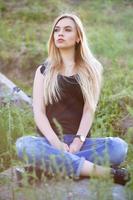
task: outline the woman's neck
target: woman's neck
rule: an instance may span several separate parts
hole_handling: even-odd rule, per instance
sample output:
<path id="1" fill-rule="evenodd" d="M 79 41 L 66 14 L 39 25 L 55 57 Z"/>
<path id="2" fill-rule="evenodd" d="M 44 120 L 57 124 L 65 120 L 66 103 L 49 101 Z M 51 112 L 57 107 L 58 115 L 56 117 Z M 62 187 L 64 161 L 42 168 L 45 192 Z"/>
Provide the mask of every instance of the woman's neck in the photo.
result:
<path id="1" fill-rule="evenodd" d="M 60 52 L 63 64 L 62 67 L 62 72 L 67 75 L 70 75 L 74 73 L 75 71 L 75 58 L 74 60 L 75 56 L 75 49 L 68 49 L 70 50 L 66 49 L 60 49 Z"/>

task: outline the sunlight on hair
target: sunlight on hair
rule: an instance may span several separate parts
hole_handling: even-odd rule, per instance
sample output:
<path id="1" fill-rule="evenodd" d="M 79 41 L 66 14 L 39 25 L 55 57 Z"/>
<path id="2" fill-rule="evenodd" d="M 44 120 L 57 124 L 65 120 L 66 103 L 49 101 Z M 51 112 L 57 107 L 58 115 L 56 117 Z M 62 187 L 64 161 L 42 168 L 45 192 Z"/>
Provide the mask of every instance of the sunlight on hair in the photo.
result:
<path id="1" fill-rule="evenodd" d="M 101 64 L 93 55 L 90 50 L 88 45 L 87 40 L 83 26 L 81 21 L 76 15 L 72 14 L 66 14 L 63 14 L 55 19 L 53 26 L 48 43 L 48 57 L 44 64 L 45 64 L 46 68 L 46 70 L 44 78 L 44 101 L 46 105 L 49 103 L 53 104 L 53 99 L 57 102 L 61 97 L 60 90 L 57 79 L 58 73 L 58 72 L 62 67 L 62 62 L 60 54 L 58 49 L 55 45 L 54 42 L 53 33 L 55 25 L 62 19 L 65 18 L 69 18 L 73 20 L 76 26 L 77 32 L 80 39 L 80 42 L 75 47 L 76 54 L 75 59 L 76 66 L 78 69 L 78 76 L 77 80 L 81 88 L 83 95 L 84 101 L 87 101 L 89 107 L 92 112 L 95 112 L 99 97 L 100 93 L 101 86 L 102 80 L 102 70 L 103 68 Z"/>

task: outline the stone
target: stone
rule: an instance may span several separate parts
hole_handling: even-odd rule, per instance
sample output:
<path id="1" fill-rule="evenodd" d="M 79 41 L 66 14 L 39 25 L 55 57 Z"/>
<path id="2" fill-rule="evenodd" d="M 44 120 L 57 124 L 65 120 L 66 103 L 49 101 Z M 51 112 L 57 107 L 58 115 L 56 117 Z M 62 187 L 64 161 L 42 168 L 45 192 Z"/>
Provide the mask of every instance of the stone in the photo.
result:
<path id="1" fill-rule="evenodd" d="M 124 133 L 127 133 L 128 129 L 132 127 L 133 129 L 133 117 L 128 114 L 129 115 L 127 115 L 122 119 L 120 120 L 119 125 Z"/>
<path id="2" fill-rule="evenodd" d="M 32 185 L 28 185 L 25 181 L 25 186 L 19 187 L 17 183 L 16 175 L 15 170 L 15 166 L 14 168 L 10 168 L 0 174 L 0 199 L 3 200 L 8 200 L 12 199 L 19 200 L 28 200 L 30 199 L 35 200 L 33 199 L 42 200 L 78 200 L 112 200 L 129 200 L 133 198 L 133 192 L 129 191 L 126 186 L 122 186 L 117 184 L 113 184 L 110 180 L 91 179 L 87 178 L 77 180 L 73 180 L 69 178 L 63 179 L 55 179 L 57 178 L 49 179 L 45 179 Z"/>
<path id="3" fill-rule="evenodd" d="M 18 105 L 20 105 L 24 103 L 29 105 L 32 106 L 32 98 L 31 98 L 27 95 L 18 87 L 10 80 L 4 75 L 1 72 L 0 74 L 0 105 L 2 104 L 6 104 L 7 102 L 14 103 Z"/>

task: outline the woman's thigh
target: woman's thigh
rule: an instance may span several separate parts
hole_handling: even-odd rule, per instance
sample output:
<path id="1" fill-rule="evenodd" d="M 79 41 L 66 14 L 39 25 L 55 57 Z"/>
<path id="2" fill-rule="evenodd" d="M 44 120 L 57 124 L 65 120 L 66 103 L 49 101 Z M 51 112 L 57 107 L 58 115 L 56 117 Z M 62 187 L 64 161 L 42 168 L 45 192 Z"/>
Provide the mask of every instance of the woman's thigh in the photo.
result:
<path id="1" fill-rule="evenodd" d="M 25 155 L 28 156 L 29 160 L 32 161 L 33 159 L 33 155 L 36 156 L 36 159 L 39 159 L 40 156 L 45 153 L 46 150 L 49 144 L 48 140 L 45 139 L 47 138 L 35 136 L 30 136 L 30 135 L 28 136 L 24 136 L 17 139 L 16 144 L 16 148 L 18 156 L 18 157 L 23 159 Z"/>
<path id="2" fill-rule="evenodd" d="M 127 154 L 128 146 L 126 142 L 120 138 L 118 137 L 107 137 L 103 138 L 87 138 L 80 151 L 75 154 L 79 156 L 85 157 L 86 160 L 100 164 L 107 162 L 108 162 L 112 165 L 118 165 L 125 160 Z"/>
<path id="3" fill-rule="evenodd" d="M 81 167 L 85 159 L 85 158 L 81 156 L 80 158 L 79 156 L 69 153 L 70 152 L 65 152 L 61 150 L 59 150 L 51 145 L 45 137 L 27 136 L 25 136 L 18 139 L 17 139 L 16 143 L 16 147 L 18 156 L 21 160 L 29 162 L 27 163 L 30 164 L 34 164 L 40 166 L 41 166 L 45 169 L 48 170 L 52 169 L 52 171 L 55 171 L 59 169 L 65 169 L 68 175 L 73 172 L 77 175 L 81 174 L 80 173 Z"/>

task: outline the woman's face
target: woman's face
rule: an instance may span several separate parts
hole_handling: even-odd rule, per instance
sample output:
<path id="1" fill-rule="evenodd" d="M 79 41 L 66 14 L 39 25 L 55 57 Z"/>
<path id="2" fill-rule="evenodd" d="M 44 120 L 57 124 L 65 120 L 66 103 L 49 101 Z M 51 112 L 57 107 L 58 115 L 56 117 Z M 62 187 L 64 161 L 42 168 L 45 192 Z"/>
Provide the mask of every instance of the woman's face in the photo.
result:
<path id="1" fill-rule="evenodd" d="M 69 48 L 73 48 L 75 46 L 76 40 L 78 43 L 78 36 L 76 26 L 73 20 L 69 18 L 64 18 L 59 21 L 58 22 L 54 28 L 54 38 L 55 46 L 60 49 Z"/>

